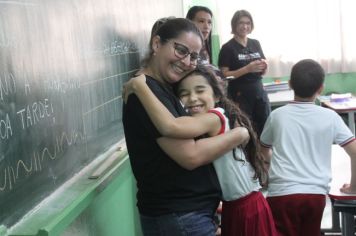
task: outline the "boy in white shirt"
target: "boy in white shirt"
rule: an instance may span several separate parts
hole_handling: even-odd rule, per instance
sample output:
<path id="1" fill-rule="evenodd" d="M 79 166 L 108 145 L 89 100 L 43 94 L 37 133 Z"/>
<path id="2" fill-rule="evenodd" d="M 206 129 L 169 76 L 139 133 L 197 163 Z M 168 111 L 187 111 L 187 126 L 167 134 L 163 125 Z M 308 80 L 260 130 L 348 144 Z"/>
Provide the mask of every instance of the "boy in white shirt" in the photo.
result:
<path id="1" fill-rule="evenodd" d="M 325 73 L 319 63 L 310 59 L 300 61 L 293 66 L 289 83 L 295 94 L 294 101 L 273 111 L 270 115 L 265 125 L 260 139 L 266 162 L 270 163 L 268 193 L 267 200 L 272 210 L 277 229 L 281 236 L 286 235 L 291 236 L 312 236 L 321 235 L 320 226 L 325 204 L 325 196 L 328 192 L 331 179 L 331 154 L 332 144 L 338 144 L 343 147 L 351 158 L 351 177 L 350 184 L 342 185 L 341 191 L 347 193 L 356 193 L 356 144 L 355 137 L 337 113 L 331 110 L 314 104 L 316 97 L 322 92 Z"/>

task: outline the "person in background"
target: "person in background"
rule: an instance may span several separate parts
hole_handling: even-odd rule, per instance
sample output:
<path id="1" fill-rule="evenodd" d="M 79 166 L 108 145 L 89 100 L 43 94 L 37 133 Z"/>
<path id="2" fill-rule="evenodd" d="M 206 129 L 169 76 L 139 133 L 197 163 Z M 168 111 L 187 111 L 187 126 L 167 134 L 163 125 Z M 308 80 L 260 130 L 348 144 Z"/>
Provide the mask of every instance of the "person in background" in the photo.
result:
<path id="1" fill-rule="evenodd" d="M 343 186 L 340 190 L 346 193 L 356 193 L 356 144 L 355 137 L 339 115 L 332 110 L 314 104 L 316 97 L 322 92 L 325 74 L 323 68 L 316 61 L 309 59 L 299 61 L 293 66 L 289 82 L 290 87 L 294 90 L 294 101 L 273 111 L 267 120 L 260 139 L 264 156 L 267 162 L 270 162 L 268 193 L 267 200 L 271 208 L 276 225 L 277 230 L 281 236 L 313 236 L 320 235 L 321 221 L 326 202 L 326 195 L 330 189 L 329 184 L 331 180 L 331 156 L 332 144 L 336 143 L 345 149 L 351 159 L 351 183 Z M 269 149 L 272 148 L 272 155 Z"/>
<path id="2" fill-rule="evenodd" d="M 236 11 L 231 21 L 231 30 L 234 35 L 233 38 L 223 45 L 219 54 L 218 65 L 225 78 L 230 78 L 228 85 L 228 95 L 232 100 L 238 104 L 240 108 L 249 116 L 252 121 L 258 136 L 260 136 L 265 122 L 271 110 L 267 94 L 263 87 L 262 76 L 267 71 L 267 64 L 259 41 L 255 39 L 247 38 L 254 28 L 254 23 L 251 14 L 245 10 L 240 10 Z"/>
<path id="3" fill-rule="evenodd" d="M 195 139 L 174 139 L 165 137 L 155 127 L 136 95 L 130 95 L 123 107 L 123 124 L 127 148 L 133 173 L 137 182 L 137 204 L 140 215 L 142 229 L 145 236 L 174 236 L 189 235 L 198 236 L 215 235 L 216 228 L 213 222 L 213 216 L 221 195 L 221 191 L 215 171 L 211 162 L 220 156 L 249 139 L 247 128 L 238 127 L 222 135 L 207 138 Z M 148 56 L 143 67 L 142 71 L 146 78 L 146 82 L 155 95 L 175 117 L 188 115 L 182 106 L 178 98 L 172 93 L 172 85 L 180 80 L 191 71 L 195 69 L 203 43 L 203 39 L 199 30 L 191 21 L 181 18 L 167 20 L 160 26 L 152 40 Z M 193 136 L 200 136 L 204 133 L 198 130 Z M 125 89 L 122 94 L 125 98 Z"/>
<path id="4" fill-rule="evenodd" d="M 194 22 L 200 30 L 203 36 L 204 40 L 204 44 L 202 49 L 200 53 L 200 59 L 202 59 L 198 62 L 201 64 L 211 64 L 212 62 L 212 49 L 211 40 L 212 22 L 212 18 L 213 16 L 212 11 L 208 8 L 204 6 L 192 6 L 187 13 L 186 18 Z"/>
<path id="5" fill-rule="evenodd" d="M 203 36 L 204 40 L 204 44 L 202 49 L 200 53 L 200 57 L 199 64 L 209 65 L 214 71 L 218 79 L 220 85 L 225 93 L 227 87 L 227 83 L 224 79 L 224 75 L 222 73 L 219 68 L 212 64 L 212 41 L 211 37 L 212 31 L 212 19 L 213 15 L 211 10 L 204 6 L 192 6 L 187 13 L 186 18 L 192 21 L 197 25 L 201 32 Z"/>
<path id="6" fill-rule="evenodd" d="M 181 80 L 174 87 L 175 93 L 180 99 L 187 110 L 195 119 L 184 117 L 175 118 L 154 95 L 145 82 L 145 76 L 137 77 L 131 80 L 128 90 L 135 92 L 144 106 L 152 121 L 156 124 L 159 131 L 164 132 L 172 138 L 180 137 L 191 138 L 190 134 L 191 130 L 197 129 L 197 121 L 205 127 L 205 131 L 208 136 L 216 136 L 226 132 L 237 125 L 248 128 L 251 139 L 247 144 L 227 153 L 222 157 L 213 162 L 222 190 L 223 199 L 221 231 L 222 235 L 237 236 L 277 236 L 272 215 L 267 202 L 260 190 L 266 179 L 267 174 L 260 151 L 258 141 L 249 119 L 235 104 L 224 95 L 213 70 L 208 66 L 198 65 L 196 69 Z"/>

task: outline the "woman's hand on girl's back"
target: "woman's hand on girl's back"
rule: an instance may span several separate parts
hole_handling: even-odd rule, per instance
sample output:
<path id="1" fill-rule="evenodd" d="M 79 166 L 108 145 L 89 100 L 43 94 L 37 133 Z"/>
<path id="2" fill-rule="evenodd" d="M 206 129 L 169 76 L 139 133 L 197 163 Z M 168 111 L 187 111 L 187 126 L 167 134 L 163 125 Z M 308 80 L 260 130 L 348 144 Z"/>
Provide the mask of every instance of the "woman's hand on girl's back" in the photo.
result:
<path id="1" fill-rule="evenodd" d="M 127 102 L 129 95 L 130 95 L 136 91 L 137 87 L 138 86 L 143 83 L 146 83 L 146 76 L 143 74 L 141 74 L 137 76 L 132 78 L 127 82 L 123 85 L 122 93 L 122 97 L 125 103 Z"/>
<path id="2" fill-rule="evenodd" d="M 250 137 L 248 129 L 244 127 L 238 126 L 240 127 L 236 127 L 232 129 L 232 131 L 237 132 L 238 132 L 239 137 L 240 138 L 236 140 L 236 146 L 241 146 L 239 145 L 246 146 L 250 139 Z"/>

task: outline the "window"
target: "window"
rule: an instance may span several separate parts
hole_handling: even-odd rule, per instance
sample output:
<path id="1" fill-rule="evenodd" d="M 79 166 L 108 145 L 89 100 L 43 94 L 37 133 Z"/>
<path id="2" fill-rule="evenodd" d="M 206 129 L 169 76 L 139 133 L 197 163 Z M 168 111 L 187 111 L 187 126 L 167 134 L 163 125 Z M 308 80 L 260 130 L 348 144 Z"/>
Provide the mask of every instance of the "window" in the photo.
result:
<path id="1" fill-rule="evenodd" d="M 268 1 L 262 0 L 225 0 L 225 3 L 216 5 L 218 9 L 217 24 L 221 44 L 225 43 L 232 38 L 230 22 L 235 11 L 242 9 L 249 11 L 252 15 L 255 27 L 249 37 L 259 40 L 269 65 L 267 76 L 276 77 L 289 75 L 292 65 L 296 62 L 302 59 L 309 58 L 316 60 L 321 63 L 327 73 L 344 73 L 356 71 L 356 30 L 354 25 L 356 21 L 356 1 L 352 0 L 272 0 Z"/>

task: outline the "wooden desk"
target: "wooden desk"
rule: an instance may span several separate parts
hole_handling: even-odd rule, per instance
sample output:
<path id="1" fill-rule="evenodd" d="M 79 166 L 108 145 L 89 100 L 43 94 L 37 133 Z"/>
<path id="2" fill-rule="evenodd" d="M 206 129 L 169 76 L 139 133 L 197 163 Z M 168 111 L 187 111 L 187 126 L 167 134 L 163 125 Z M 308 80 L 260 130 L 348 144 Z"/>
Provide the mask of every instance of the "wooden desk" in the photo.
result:
<path id="1" fill-rule="evenodd" d="M 340 187 L 345 183 L 349 183 L 351 175 L 350 170 L 350 158 L 344 150 L 344 149 L 337 145 L 333 145 L 332 152 L 332 181 L 330 186 L 331 188 L 329 194 L 332 204 L 332 208 L 333 210 L 332 215 L 333 229 L 339 229 L 339 211 L 341 214 L 341 231 L 343 236 L 354 236 L 355 230 L 355 226 L 354 215 L 356 215 L 356 194 L 350 195 L 340 192 Z"/>
<path id="2" fill-rule="evenodd" d="M 322 105 L 331 109 L 332 109 L 338 113 L 343 114 L 341 113 L 346 113 L 348 116 L 348 125 L 353 134 L 355 135 L 355 122 L 356 102 L 356 97 L 354 97 L 349 100 L 350 101 L 344 102 L 334 102 L 322 100 L 320 101 Z"/>
<path id="3" fill-rule="evenodd" d="M 269 91 L 268 96 L 271 106 L 273 107 L 282 106 L 294 100 L 294 91 L 292 90 L 281 90 L 283 91 L 270 92 Z"/>

